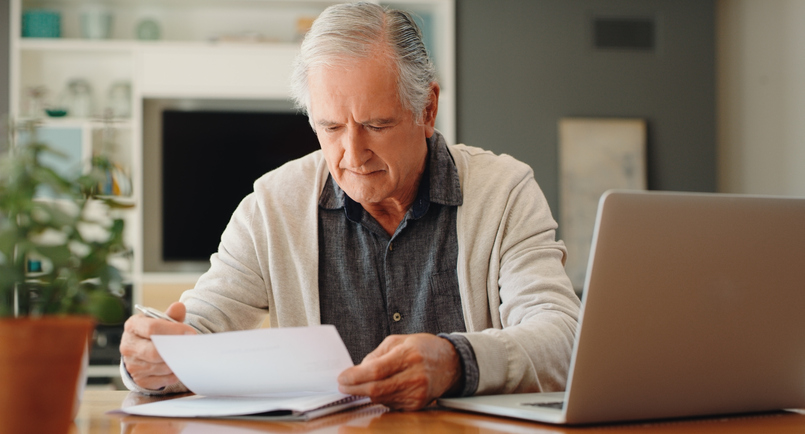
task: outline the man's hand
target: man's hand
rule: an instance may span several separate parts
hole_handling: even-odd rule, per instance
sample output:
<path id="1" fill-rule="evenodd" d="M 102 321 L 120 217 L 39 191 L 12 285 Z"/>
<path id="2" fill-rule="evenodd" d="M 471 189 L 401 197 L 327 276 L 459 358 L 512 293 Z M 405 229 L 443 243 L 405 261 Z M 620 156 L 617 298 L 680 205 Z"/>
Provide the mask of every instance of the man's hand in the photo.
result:
<path id="1" fill-rule="evenodd" d="M 340 384 L 339 389 L 342 393 L 370 397 L 374 403 L 380 403 L 395 409 L 406 410 L 419 410 L 458 384 L 462 376 L 459 357 L 450 341 L 431 334 L 423 334 L 393 335 L 387 337 L 378 348 L 366 356 L 361 363 L 342 372 L 338 378 Z"/>
<path id="2" fill-rule="evenodd" d="M 178 324 L 164 320 L 147 317 L 141 314 L 134 315 L 126 321 L 120 347 L 120 351 L 127 370 L 136 384 L 146 389 L 157 390 L 179 381 L 160 356 L 150 338 L 153 335 L 198 334 L 193 328 L 183 323 L 186 312 L 184 304 L 180 302 L 175 302 L 166 311 L 167 315 L 179 322 Z"/>

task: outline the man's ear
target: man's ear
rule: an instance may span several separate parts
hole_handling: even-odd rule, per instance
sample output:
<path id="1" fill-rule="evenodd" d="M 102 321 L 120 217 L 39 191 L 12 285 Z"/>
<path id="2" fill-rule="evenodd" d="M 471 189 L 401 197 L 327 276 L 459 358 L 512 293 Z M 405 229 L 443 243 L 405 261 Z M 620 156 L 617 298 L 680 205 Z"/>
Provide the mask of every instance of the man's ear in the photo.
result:
<path id="1" fill-rule="evenodd" d="M 430 88 L 431 88 L 429 101 L 423 112 L 423 118 L 422 120 L 423 124 L 426 128 L 426 137 L 432 137 L 435 131 L 435 121 L 438 110 L 438 104 L 440 89 L 438 83 L 432 81 Z"/>

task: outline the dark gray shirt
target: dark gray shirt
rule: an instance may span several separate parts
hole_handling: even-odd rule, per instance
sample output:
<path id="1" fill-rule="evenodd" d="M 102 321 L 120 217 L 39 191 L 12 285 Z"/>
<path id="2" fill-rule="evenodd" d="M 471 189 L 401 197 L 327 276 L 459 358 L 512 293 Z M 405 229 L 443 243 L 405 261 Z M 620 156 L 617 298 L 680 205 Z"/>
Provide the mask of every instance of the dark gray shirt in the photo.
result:
<path id="1" fill-rule="evenodd" d="M 457 206 L 461 205 L 462 198 L 457 169 L 441 136 L 435 133 L 428 141 L 428 154 L 426 166 L 415 201 L 391 237 L 377 221 L 356 202 L 349 198 L 330 176 L 320 196 L 319 207 L 319 289 L 321 323 L 335 325 L 356 365 L 390 334 L 433 333 L 447 339 L 454 345 L 461 359 L 464 375 L 464 386 L 458 395 L 471 395 L 477 389 L 478 377 L 477 361 L 469 343 L 463 336 L 447 334 L 465 331 L 456 268 L 458 253 L 456 230 Z"/>

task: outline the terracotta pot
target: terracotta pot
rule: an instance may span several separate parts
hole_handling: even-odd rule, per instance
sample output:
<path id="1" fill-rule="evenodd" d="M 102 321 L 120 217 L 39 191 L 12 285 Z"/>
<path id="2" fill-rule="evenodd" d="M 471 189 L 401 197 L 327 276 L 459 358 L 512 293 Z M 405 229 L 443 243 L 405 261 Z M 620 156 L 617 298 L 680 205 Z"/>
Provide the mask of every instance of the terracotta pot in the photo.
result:
<path id="1" fill-rule="evenodd" d="M 0 434 L 13 433 L 66 433 L 72 423 L 74 406 L 77 398 L 77 385 L 87 344 L 95 322 L 88 317 L 51 316 L 34 319 L 28 318 L 0 319 Z"/>

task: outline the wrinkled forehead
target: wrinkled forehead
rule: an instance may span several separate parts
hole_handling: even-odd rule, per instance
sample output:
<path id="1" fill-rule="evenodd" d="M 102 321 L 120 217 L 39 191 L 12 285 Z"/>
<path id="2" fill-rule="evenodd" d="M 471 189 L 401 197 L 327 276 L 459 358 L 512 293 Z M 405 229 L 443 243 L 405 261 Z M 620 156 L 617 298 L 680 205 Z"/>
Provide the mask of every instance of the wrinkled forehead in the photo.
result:
<path id="1" fill-rule="evenodd" d="M 310 71 L 308 78 L 308 84 L 310 96 L 310 114 L 316 117 L 325 115 L 324 111 L 329 111 L 337 107 L 350 107 L 355 109 L 367 106 L 374 105 L 388 109 L 392 107 L 397 108 L 402 107 L 398 91 L 397 80 L 398 75 L 395 69 L 382 58 L 369 58 L 367 59 L 355 59 L 351 62 L 341 63 L 333 65 L 320 65 Z"/>

